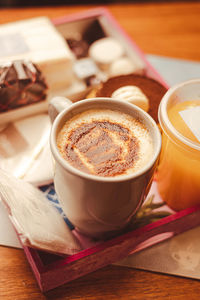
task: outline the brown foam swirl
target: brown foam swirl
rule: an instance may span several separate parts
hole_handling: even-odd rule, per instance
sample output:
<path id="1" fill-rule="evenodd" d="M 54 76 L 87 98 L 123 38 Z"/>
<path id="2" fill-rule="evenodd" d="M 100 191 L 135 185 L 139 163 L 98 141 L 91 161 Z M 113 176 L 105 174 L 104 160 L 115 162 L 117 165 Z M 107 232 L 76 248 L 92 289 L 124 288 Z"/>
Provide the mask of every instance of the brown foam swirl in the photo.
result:
<path id="1" fill-rule="evenodd" d="M 104 176 L 108 177 L 126 174 L 127 170 L 133 167 L 135 163 L 138 159 L 139 145 L 138 139 L 130 132 L 130 130 L 123 125 L 106 120 L 92 120 L 94 121 L 81 123 L 74 129 L 71 130 L 68 136 L 63 157 L 72 165 L 82 171 L 100 176 Z"/>

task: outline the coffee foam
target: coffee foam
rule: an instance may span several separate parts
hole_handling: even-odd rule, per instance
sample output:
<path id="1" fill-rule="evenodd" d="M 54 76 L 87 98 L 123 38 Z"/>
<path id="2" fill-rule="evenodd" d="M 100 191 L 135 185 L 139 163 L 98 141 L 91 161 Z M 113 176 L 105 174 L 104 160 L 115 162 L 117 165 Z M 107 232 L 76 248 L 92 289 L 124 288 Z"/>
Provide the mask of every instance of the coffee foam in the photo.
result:
<path id="1" fill-rule="evenodd" d="M 67 160 L 70 164 L 78 169 L 91 174 L 108 177 L 117 176 L 121 176 L 137 172 L 146 165 L 153 155 L 153 144 L 152 139 L 147 129 L 140 121 L 129 115 L 116 110 L 114 111 L 107 109 L 90 109 L 73 117 L 65 123 L 58 135 L 57 144 L 59 150 L 63 158 Z"/>

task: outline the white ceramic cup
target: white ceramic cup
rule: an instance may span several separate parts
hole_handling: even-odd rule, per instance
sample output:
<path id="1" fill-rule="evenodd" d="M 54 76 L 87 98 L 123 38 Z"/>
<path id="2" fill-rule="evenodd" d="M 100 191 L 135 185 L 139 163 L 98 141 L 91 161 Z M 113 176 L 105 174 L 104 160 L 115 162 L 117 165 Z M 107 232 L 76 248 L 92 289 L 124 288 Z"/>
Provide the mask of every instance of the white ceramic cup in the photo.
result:
<path id="1" fill-rule="evenodd" d="M 56 192 L 61 205 L 66 215 L 72 223 L 80 232 L 92 237 L 97 237 L 108 236 L 118 232 L 128 224 L 132 216 L 137 212 L 149 190 L 157 163 L 161 147 L 161 137 L 160 132 L 155 122 L 151 116 L 138 107 L 127 102 L 105 98 L 97 98 L 80 101 L 72 104 L 68 99 L 61 97 L 56 97 L 51 100 L 49 107 L 49 113 L 50 117 L 53 122 L 50 140 L 51 151 L 55 160 L 55 173 L 54 180 Z M 85 173 L 71 166 L 61 155 L 57 147 L 56 140 L 58 134 L 65 122 L 73 116 L 91 108 L 97 109 L 101 108 L 115 110 L 126 113 L 139 119 L 148 129 L 153 141 L 154 154 L 146 166 L 134 173 L 120 177 L 102 177 Z"/>

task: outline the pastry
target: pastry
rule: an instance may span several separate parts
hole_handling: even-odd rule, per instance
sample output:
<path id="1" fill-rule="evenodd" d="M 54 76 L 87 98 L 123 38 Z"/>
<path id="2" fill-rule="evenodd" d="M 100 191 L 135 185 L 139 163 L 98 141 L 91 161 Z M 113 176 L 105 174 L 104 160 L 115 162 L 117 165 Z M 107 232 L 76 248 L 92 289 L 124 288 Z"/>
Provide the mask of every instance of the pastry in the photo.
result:
<path id="1" fill-rule="evenodd" d="M 110 37 L 107 37 L 100 39 L 91 44 L 91 45 L 89 49 L 89 55 L 99 66 L 102 70 L 107 70 L 112 62 L 120 58 L 124 53 L 124 49 L 118 40 L 114 38 Z"/>
<path id="2" fill-rule="evenodd" d="M 120 88 L 116 90 L 112 93 L 111 98 L 116 99 L 123 100 L 136 105 L 140 107 L 142 109 L 147 112 L 149 109 L 149 100 L 139 87 L 133 85 L 127 86 L 129 85 L 121 87 Z"/>
<path id="3" fill-rule="evenodd" d="M 116 60 L 110 65 L 108 73 L 109 73 L 110 77 L 118 76 L 120 75 L 124 75 L 132 73 L 137 73 L 142 74 L 144 71 L 144 66 L 142 66 L 138 64 L 129 58 L 127 57 L 122 57 L 117 60 Z"/>
<path id="4" fill-rule="evenodd" d="M 13 61 L 15 62 L 5 63 L 0 66 L 0 112 L 4 112 L 21 107 L 27 105 L 39 102 L 46 99 L 47 85 L 44 77 L 36 65 L 29 61 Z"/>
<path id="5" fill-rule="evenodd" d="M 63 36 L 59 33 L 55 27 L 47 17 L 39 17 L 36 18 L 0 25 L 0 62 L 19 60 L 30 60 L 38 66 L 45 77 L 50 90 L 54 90 L 64 88 L 72 83 L 73 79 L 73 72 L 72 68 L 75 57 Z"/>
<path id="6" fill-rule="evenodd" d="M 159 103 L 164 95 L 167 91 L 167 88 L 162 84 L 158 81 L 152 78 L 143 75 L 135 74 L 129 74 L 127 75 L 123 75 L 109 78 L 107 81 L 101 83 L 95 94 L 96 97 L 112 97 L 112 94 L 118 89 L 122 87 L 129 86 L 137 86 L 148 99 L 149 101 L 149 106 L 148 113 L 153 117 L 156 122 L 158 122 L 158 115 L 157 117 Z"/>

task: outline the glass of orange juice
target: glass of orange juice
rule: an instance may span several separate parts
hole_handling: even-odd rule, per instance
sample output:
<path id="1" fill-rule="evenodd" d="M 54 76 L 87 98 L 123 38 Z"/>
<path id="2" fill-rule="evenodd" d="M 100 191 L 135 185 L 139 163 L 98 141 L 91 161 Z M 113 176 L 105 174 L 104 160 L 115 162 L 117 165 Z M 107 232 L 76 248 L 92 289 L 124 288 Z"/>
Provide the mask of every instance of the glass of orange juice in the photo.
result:
<path id="1" fill-rule="evenodd" d="M 163 200 L 173 209 L 177 211 L 186 208 L 199 204 L 200 204 L 200 79 L 195 79 L 177 85 L 169 89 L 161 101 L 158 114 L 160 124 L 162 131 L 162 149 L 157 174 L 157 184 L 159 193 Z"/>

